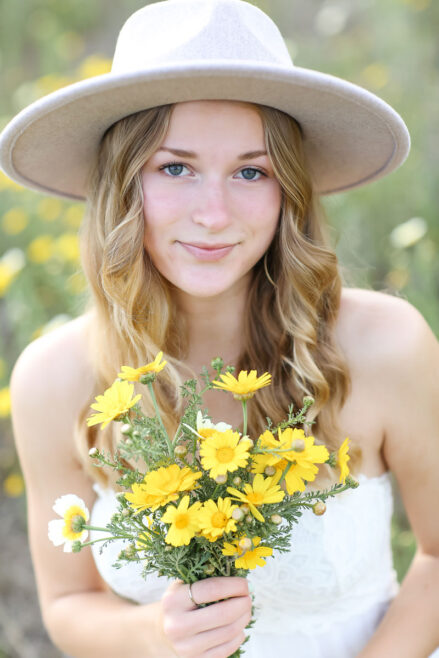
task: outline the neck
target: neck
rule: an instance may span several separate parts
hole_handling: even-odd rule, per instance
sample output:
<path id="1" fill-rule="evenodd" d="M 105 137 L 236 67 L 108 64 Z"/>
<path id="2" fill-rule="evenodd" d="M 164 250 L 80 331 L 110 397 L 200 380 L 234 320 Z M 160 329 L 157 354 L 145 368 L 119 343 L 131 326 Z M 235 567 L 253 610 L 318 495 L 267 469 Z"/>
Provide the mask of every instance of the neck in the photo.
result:
<path id="1" fill-rule="evenodd" d="M 176 291 L 176 301 L 179 312 L 183 314 L 186 324 L 188 339 L 188 352 L 185 362 L 198 373 L 203 365 L 207 366 L 210 371 L 210 363 L 212 359 L 219 356 L 224 359 L 225 364 L 236 364 L 244 345 L 243 330 L 243 321 L 249 281 L 247 279 L 220 295 L 207 298 L 198 298 L 188 295 L 181 291 Z"/>

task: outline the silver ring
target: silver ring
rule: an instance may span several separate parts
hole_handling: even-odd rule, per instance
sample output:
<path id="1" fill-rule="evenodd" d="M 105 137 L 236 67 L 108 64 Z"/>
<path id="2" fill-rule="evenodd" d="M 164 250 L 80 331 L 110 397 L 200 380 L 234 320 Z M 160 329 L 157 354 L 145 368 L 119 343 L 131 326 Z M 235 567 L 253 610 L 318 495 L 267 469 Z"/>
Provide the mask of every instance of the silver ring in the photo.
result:
<path id="1" fill-rule="evenodd" d="M 201 605 L 197 603 L 194 599 L 192 591 L 192 583 L 190 583 L 189 586 L 189 596 L 193 604 L 198 608 L 202 607 L 201 606 Z"/>

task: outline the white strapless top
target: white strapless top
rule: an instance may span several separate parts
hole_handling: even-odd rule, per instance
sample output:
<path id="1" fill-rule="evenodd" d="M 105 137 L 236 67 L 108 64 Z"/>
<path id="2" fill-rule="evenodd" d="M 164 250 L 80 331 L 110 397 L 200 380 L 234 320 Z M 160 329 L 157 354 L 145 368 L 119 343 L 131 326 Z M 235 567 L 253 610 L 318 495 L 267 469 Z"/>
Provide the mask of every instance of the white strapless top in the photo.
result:
<path id="1" fill-rule="evenodd" d="M 391 548 L 391 521 L 393 502 L 390 475 L 386 473 L 378 477 L 359 476 L 360 487 L 349 490 L 327 501 L 327 512 L 319 518 L 307 509 L 293 530 L 290 551 L 267 559 L 266 565 L 250 572 L 248 579 L 253 589 L 256 621 L 250 633 L 250 639 L 244 646 L 247 658 L 266 658 L 270 656 L 302 658 L 353 658 L 367 643 L 398 589 Z M 102 548 L 100 543 L 91 546 L 96 565 L 102 577 L 115 593 L 142 604 L 159 600 L 170 581 L 166 578 L 150 574 L 146 580 L 141 576 L 142 565 L 129 562 L 118 570 L 112 566 L 124 544 L 121 539 Z M 118 506 L 114 491 L 94 485 L 98 496 L 91 513 L 91 525 L 104 527 Z M 92 532 L 92 539 L 102 537 L 102 533 Z"/>

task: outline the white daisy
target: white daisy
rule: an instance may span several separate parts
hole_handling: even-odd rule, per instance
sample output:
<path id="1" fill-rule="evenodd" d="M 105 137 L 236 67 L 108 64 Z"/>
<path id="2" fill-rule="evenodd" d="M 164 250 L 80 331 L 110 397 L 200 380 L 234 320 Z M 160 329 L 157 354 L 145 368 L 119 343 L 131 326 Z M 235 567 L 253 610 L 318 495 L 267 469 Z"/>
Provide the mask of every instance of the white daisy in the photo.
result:
<path id="1" fill-rule="evenodd" d="M 83 524 L 88 522 L 89 516 L 89 512 L 83 500 L 77 496 L 72 494 L 68 494 L 58 498 L 55 502 L 53 509 L 62 518 L 50 521 L 48 525 L 48 536 L 55 546 L 59 546 L 64 544 L 64 552 L 72 552 L 72 546 L 75 541 L 84 541 L 88 535 L 88 530 L 82 528 Z"/>

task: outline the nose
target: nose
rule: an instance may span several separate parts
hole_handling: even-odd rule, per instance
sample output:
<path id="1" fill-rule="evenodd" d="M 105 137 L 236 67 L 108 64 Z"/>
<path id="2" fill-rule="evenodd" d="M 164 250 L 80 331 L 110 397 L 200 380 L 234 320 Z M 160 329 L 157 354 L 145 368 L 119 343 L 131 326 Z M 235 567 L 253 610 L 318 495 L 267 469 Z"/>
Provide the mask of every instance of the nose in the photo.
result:
<path id="1" fill-rule="evenodd" d="M 224 183 L 218 179 L 213 182 L 212 178 L 207 177 L 199 187 L 194 207 L 192 213 L 192 221 L 196 224 L 201 225 L 213 232 L 221 231 L 229 225 L 231 216 Z"/>

